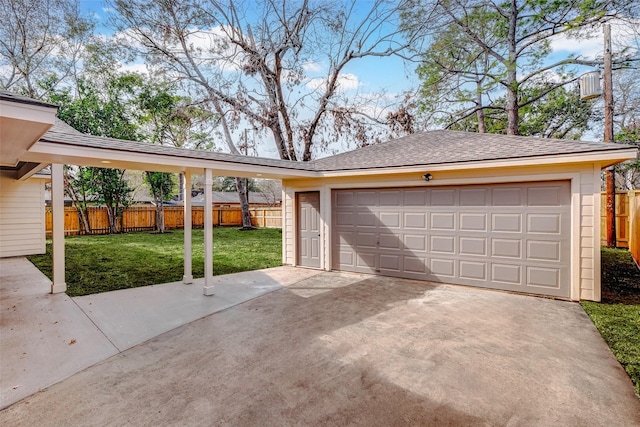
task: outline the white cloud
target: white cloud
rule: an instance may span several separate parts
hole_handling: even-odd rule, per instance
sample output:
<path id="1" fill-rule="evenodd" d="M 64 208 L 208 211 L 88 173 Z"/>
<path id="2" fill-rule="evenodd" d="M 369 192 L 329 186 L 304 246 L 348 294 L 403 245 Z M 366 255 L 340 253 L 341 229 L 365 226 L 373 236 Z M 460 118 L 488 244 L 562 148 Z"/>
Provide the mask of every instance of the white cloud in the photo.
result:
<path id="1" fill-rule="evenodd" d="M 569 37 L 564 33 L 554 37 L 551 40 L 551 49 L 555 52 L 562 52 L 576 54 L 583 58 L 592 59 L 602 55 L 604 48 L 604 39 L 602 25 L 598 25 L 589 30 L 583 30 L 583 33 L 586 37 L 577 38 Z M 614 20 L 610 22 L 611 28 L 613 49 L 615 50 L 617 45 L 626 46 L 638 45 L 638 34 L 640 31 L 640 21 L 636 22 L 632 22 L 619 20 Z"/>
<path id="2" fill-rule="evenodd" d="M 303 70 L 307 72 L 318 72 L 322 71 L 322 66 L 316 62 L 314 61 L 307 61 L 303 66 Z"/>
<path id="3" fill-rule="evenodd" d="M 338 91 L 343 93 L 347 91 L 352 90 L 359 88 L 362 84 L 356 75 L 348 73 L 338 75 Z M 307 87 L 314 90 L 324 89 L 326 82 L 326 78 L 315 78 L 307 81 Z"/>

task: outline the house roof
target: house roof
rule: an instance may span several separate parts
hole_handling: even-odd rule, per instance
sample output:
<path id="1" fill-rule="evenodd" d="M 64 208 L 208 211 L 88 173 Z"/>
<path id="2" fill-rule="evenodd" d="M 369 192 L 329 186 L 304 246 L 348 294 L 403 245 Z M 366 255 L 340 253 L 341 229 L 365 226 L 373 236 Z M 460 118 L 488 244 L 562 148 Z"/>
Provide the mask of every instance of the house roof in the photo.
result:
<path id="1" fill-rule="evenodd" d="M 529 137 L 473 133 L 445 130 L 438 130 L 413 134 L 387 142 L 343 153 L 314 161 L 315 171 L 332 171 L 415 166 L 426 166 L 484 161 L 542 157 L 549 156 L 605 152 L 620 150 L 627 150 L 634 147 L 629 145 Z"/>
<path id="2" fill-rule="evenodd" d="M 389 174 L 400 168 L 441 167 L 470 167 L 479 163 L 489 168 L 494 161 L 501 161 L 501 165 L 513 166 L 530 162 L 564 162 L 597 161 L 604 167 L 637 156 L 637 147 L 619 144 L 610 144 L 489 134 L 470 133 L 442 130 L 418 133 L 379 144 L 308 162 L 293 162 L 284 160 L 178 148 L 83 134 L 57 119 L 55 125 L 32 146 L 27 145 L 28 141 L 22 146 L 18 160 L 34 166 L 29 168 L 35 170 L 43 164 L 53 162 L 99 166 L 106 163 L 116 167 L 144 170 L 184 171 L 189 170 L 196 171 L 211 167 L 220 175 L 268 177 L 272 178 L 301 177 L 317 177 L 355 173 L 380 173 L 383 168 Z M 39 107 L 58 107 L 4 90 L 0 90 L 0 100 L 16 104 L 29 104 Z M 8 147 L 15 144 L 1 144 Z"/>
<path id="3" fill-rule="evenodd" d="M 146 154 L 164 155 L 174 157 L 219 161 L 248 165 L 267 166 L 296 170 L 309 170 L 308 165 L 301 162 L 294 162 L 277 159 L 247 156 L 200 150 L 196 150 L 144 143 L 135 141 L 123 140 L 113 138 L 93 136 L 79 132 L 61 120 L 57 120 L 55 124 L 40 140 L 46 142 L 54 142 L 58 145 L 84 147 L 113 151 Z"/>
<path id="4" fill-rule="evenodd" d="M 58 106 L 31 98 L 25 96 L 19 95 L 9 91 L 0 88 L 0 99 L 18 103 L 40 106 L 53 108 L 58 109 Z"/>
<path id="5" fill-rule="evenodd" d="M 154 145 L 139 142 L 87 135 L 77 131 L 60 120 L 40 140 L 62 146 L 86 147 L 120 152 L 167 156 L 188 159 L 208 160 L 241 165 L 271 167 L 288 170 L 314 172 L 318 173 L 339 171 L 417 166 L 428 166 L 529 158 L 538 158 L 547 156 L 604 153 L 636 148 L 628 145 L 504 135 L 472 133 L 446 130 L 427 131 L 309 162 L 294 162 L 277 159 L 236 155 L 232 154 Z"/>

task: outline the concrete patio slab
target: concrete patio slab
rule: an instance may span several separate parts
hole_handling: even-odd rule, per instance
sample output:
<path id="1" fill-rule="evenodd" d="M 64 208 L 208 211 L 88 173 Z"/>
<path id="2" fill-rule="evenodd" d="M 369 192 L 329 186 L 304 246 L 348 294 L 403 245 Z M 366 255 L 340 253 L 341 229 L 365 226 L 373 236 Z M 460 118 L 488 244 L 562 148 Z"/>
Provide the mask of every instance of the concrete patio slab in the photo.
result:
<path id="1" fill-rule="evenodd" d="M 286 285 L 321 273 L 321 270 L 297 269 L 289 267 L 279 267 L 268 269 L 232 274 L 214 277 L 214 295 L 203 296 L 203 279 L 197 279 L 190 285 L 178 282 L 128 289 L 72 298 L 76 303 L 118 349 L 122 351 L 178 327 L 198 319 L 281 288 Z"/>
<path id="2" fill-rule="evenodd" d="M 2 258 L 0 262 L 0 408 L 4 407 L 68 377 L 77 372 L 118 353 L 117 349 L 85 315 L 79 307 L 65 294 L 49 295 L 51 283 L 36 267 L 24 258 Z"/>
<path id="3" fill-rule="evenodd" d="M 284 267 L 220 276 L 214 279 L 214 296 L 204 297 L 202 278 L 189 285 L 178 282 L 72 298 L 64 294 L 50 294 L 51 281 L 24 257 L 0 258 L 0 410 L 24 398 L 135 345 L 195 320 L 320 273 L 319 270 Z"/>
<path id="4" fill-rule="evenodd" d="M 0 412 L 0 425 L 238 425 L 364 425 L 504 425 L 621 426 L 640 425 L 640 403 L 629 380 L 579 304 L 466 288 L 354 274 L 322 273 L 182 326 L 123 352 Z"/>

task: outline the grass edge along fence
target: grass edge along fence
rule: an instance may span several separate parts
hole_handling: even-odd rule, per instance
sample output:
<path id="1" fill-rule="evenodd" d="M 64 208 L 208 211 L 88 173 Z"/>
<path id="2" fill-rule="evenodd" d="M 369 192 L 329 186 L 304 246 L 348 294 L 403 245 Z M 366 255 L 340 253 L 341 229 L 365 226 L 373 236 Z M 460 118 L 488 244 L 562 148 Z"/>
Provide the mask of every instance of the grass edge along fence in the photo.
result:
<path id="1" fill-rule="evenodd" d="M 640 190 L 631 190 L 627 191 L 616 191 L 616 235 L 617 247 L 624 248 L 628 248 L 636 262 L 640 264 Z M 601 210 L 600 214 L 601 226 L 601 246 L 606 246 L 606 195 L 603 191 L 601 194 Z"/>
<path id="2" fill-rule="evenodd" d="M 125 209 L 119 221 L 120 232 L 149 231 L 155 230 L 156 225 L 155 212 L 156 208 L 152 206 L 133 206 Z M 257 207 L 250 209 L 252 224 L 257 227 L 274 228 L 282 228 L 282 207 Z M 242 226 L 242 220 L 240 207 L 213 207 L 213 226 Z M 106 207 L 88 207 L 88 217 L 91 228 L 91 234 L 107 234 L 109 230 Z M 184 228 L 184 207 L 169 206 L 164 208 L 166 230 Z M 77 211 L 74 207 L 65 207 L 65 235 L 76 235 L 83 234 L 80 218 Z M 204 207 L 192 207 L 192 225 L 195 229 L 204 227 Z M 45 216 L 46 234 L 50 237 L 52 229 L 52 214 L 51 207 L 45 207 Z"/>

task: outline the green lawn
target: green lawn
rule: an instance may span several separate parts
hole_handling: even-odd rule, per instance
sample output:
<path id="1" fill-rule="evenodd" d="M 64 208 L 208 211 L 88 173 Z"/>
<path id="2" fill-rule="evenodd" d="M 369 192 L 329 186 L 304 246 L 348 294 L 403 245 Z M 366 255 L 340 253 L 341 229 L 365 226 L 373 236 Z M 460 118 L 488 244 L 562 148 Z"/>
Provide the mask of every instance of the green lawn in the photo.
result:
<path id="1" fill-rule="evenodd" d="M 143 232 L 114 235 L 80 236 L 66 237 L 65 242 L 67 295 L 77 296 L 128 288 L 178 281 L 183 278 L 183 241 L 184 235 L 182 230 L 175 230 L 164 234 L 147 233 Z M 281 265 L 282 254 L 281 245 L 282 237 L 280 229 L 258 229 L 250 231 L 240 231 L 236 228 L 215 228 L 213 240 L 214 244 L 214 274 L 218 275 L 273 267 Z M 204 254 L 203 229 L 193 230 L 193 274 L 195 278 L 204 276 Z M 51 279 L 51 242 L 47 241 L 47 255 L 30 256 L 29 260 Z"/>
<path id="2" fill-rule="evenodd" d="M 640 273 L 627 250 L 602 249 L 603 303 L 598 303 L 585 301 L 581 303 L 584 308 L 618 360 L 632 379 L 638 396 L 640 396 Z"/>

